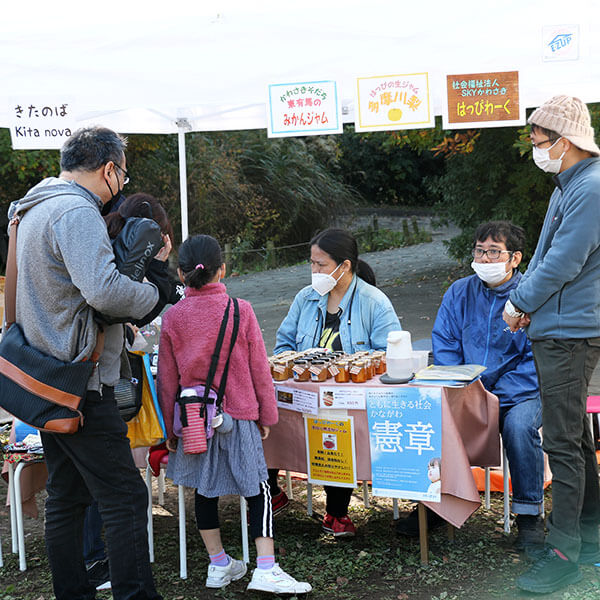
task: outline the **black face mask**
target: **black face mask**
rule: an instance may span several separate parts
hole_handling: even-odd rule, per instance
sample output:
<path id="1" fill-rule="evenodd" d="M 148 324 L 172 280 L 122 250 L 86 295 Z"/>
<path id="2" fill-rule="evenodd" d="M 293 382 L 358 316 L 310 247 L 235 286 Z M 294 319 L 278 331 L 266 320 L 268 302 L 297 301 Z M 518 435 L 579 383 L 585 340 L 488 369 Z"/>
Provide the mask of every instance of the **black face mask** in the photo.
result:
<path id="1" fill-rule="evenodd" d="M 120 205 L 125 199 L 125 197 L 121 191 L 116 195 L 112 194 L 112 189 L 111 191 L 112 196 L 110 200 L 105 204 L 103 206 L 101 210 L 101 215 L 104 216 L 116 211 Z"/>

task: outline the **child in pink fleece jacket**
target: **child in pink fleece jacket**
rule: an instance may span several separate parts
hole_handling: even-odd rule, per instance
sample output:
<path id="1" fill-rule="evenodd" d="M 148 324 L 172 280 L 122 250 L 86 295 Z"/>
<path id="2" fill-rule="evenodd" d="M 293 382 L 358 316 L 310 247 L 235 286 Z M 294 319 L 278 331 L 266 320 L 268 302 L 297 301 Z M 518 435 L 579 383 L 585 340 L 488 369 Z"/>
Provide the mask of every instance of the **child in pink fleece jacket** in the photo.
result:
<path id="1" fill-rule="evenodd" d="M 222 408 L 233 419 L 233 428 L 224 433 L 219 427 L 207 441 L 207 451 L 200 454 L 185 454 L 173 432 L 174 410 L 178 390 L 205 384 L 218 334 L 229 300 L 225 287 L 220 281 L 226 274 L 219 243 L 209 235 L 198 235 L 186 240 L 179 249 L 179 277 L 186 285 L 185 298 L 169 309 L 162 318 L 158 366 L 158 392 L 167 430 L 167 447 L 171 454 L 166 474 L 177 484 L 195 488 L 195 507 L 197 525 L 210 558 L 206 586 L 210 588 L 221 588 L 246 575 L 246 564 L 242 561 L 233 559 L 225 553 L 221 540 L 218 513 L 218 498 L 222 495 L 244 495 L 249 505 L 250 531 L 257 547 L 257 565 L 247 589 L 284 594 L 306 593 L 312 589 L 308 583 L 296 581 L 275 563 L 274 552 L 271 500 L 262 443 L 278 418 L 275 394 L 262 335 L 251 305 L 239 299 L 239 331 L 232 349 Z M 212 387 L 218 390 L 231 343 L 233 318 L 230 314 Z"/>

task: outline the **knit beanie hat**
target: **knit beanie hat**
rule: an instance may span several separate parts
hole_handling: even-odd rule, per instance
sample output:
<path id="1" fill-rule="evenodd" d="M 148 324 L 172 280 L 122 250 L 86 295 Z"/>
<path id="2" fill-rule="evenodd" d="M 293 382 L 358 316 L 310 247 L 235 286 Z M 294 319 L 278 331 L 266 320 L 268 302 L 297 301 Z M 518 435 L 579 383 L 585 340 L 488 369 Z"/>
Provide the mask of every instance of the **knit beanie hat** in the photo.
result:
<path id="1" fill-rule="evenodd" d="M 591 153 L 595 156 L 600 156 L 600 149 L 595 142 L 594 133 L 588 108 L 579 98 L 563 95 L 557 95 L 546 102 L 532 113 L 527 122 L 556 132 L 570 141 L 580 149 Z"/>

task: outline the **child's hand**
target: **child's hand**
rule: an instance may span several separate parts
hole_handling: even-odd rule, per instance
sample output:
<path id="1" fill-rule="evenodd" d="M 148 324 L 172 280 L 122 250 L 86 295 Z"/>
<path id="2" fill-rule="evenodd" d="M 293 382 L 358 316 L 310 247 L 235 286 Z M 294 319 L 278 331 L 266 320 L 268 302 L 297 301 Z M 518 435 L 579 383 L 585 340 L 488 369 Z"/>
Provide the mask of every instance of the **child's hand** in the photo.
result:
<path id="1" fill-rule="evenodd" d="M 166 440 L 166 447 L 169 452 L 176 452 L 178 443 L 178 440 L 175 436 L 174 438 L 170 438 Z"/>
<path id="2" fill-rule="evenodd" d="M 262 440 L 266 440 L 268 438 L 270 431 L 270 427 L 264 425 L 258 424 L 259 432 L 260 430 L 261 438 Z"/>
<path id="3" fill-rule="evenodd" d="M 163 246 L 158 252 L 155 257 L 155 259 L 164 262 L 166 261 L 170 253 L 172 248 L 172 244 L 169 236 L 165 234 L 162 235 L 163 242 Z"/>

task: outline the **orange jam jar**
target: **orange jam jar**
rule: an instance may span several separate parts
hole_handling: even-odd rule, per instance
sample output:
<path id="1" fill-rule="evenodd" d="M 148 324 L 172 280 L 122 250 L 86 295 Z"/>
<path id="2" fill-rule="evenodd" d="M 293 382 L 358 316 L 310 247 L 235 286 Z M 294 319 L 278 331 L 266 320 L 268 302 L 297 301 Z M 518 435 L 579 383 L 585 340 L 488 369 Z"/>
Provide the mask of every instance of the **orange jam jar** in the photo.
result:
<path id="1" fill-rule="evenodd" d="M 290 375 L 290 371 L 287 365 L 287 361 L 283 360 L 274 360 L 271 364 L 271 373 L 273 380 L 278 381 L 284 381 L 288 379 Z"/>
<path id="2" fill-rule="evenodd" d="M 323 382 L 328 379 L 329 375 L 328 365 L 326 361 L 322 360 L 313 360 L 309 369 L 311 381 L 316 382 Z"/>
<path id="3" fill-rule="evenodd" d="M 349 370 L 350 376 L 353 383 L 363 383 L 367 381 L 367 366 L 365 360 L 358 360 L 353 362 Z"/>
<path id="4" fill-rule="evenodd" d="M 350 377 L 349 366 L 348 362 L 344 360 L 339 360 L 334 363 L 329 369 L 334 378 L 337 383 L 345 383 L 350 381 Z"/>
<path id="5" fill-rule="evenodd" d="M 292 368 L 293 380 L 301 382 L 306 381 L 310 381 L 311 375 L 309 368 L 309 361 L 301 359 L 296 359 Z"/>

